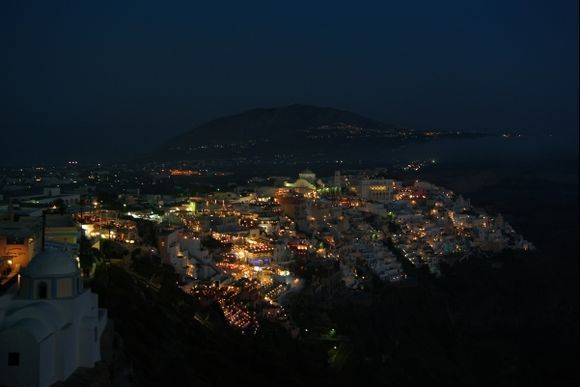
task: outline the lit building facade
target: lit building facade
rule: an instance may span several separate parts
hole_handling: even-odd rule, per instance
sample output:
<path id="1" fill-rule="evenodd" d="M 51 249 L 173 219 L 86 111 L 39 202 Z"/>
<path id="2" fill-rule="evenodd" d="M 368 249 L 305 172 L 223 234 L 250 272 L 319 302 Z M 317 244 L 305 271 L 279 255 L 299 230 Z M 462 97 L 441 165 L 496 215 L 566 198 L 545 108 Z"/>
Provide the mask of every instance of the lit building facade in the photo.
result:
<path id="1" fill-rule="evenodd" d="M 363 200 L 380 202 L 385 203 L 392 201 L 393 191 L 395 187 L 395 182 L 391 179 L 363 179 L 361 183 L 360 195 Z"/>
<path id="2" fill-rule="evenodd" d="M 36 254 L 40 251 L 41 245 L 41 229 L 37 227 L 27 227 L 17 222 L 11 222 L 11 223 L 0 225 L 0 257 L 6 258 L 6 262 L 10 261 L 14 271 L 18 271 L 21 267 L 25 267 Z"/>

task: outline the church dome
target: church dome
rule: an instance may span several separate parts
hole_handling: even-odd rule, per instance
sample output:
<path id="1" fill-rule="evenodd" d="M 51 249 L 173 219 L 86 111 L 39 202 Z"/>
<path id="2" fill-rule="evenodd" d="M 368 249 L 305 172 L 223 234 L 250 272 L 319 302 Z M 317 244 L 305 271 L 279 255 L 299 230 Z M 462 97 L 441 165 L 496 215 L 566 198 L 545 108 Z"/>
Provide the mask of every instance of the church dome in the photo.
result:
<path id="1" fill-rule="evenodd" d="M 26 277 L 33 278 L 37 278 L 59 276 L 65 276 L 78 274 L 78 267 L 76 259 L 70 252 L 64 251 L 45 251 L 32 258 L 29 264 L 25 268 L 21 270 L 21 274 Z"/>

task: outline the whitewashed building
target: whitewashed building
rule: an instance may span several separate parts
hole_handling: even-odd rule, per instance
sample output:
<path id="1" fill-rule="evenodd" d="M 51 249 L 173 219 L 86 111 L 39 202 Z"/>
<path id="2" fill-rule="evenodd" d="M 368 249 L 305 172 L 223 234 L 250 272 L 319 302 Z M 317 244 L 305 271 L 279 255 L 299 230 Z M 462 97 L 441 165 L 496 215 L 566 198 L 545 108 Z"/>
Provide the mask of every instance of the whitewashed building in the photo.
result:
<path id="1" fill-rule="evenodd" d="M 98 308 L 98 296 L 83 287 L 76 260 L 70 253 L 63 251 L 45 251 L 33 258 L 27 267 L 21 271 L 18 283 L 5 294 L 0 297 L 0 385 L 17 386 L 49 386 L 59 381 L 64 381 L 79 367 L 93 367 L 95 363 L 100 360 L 100 339 L 107 321 L 107 314 L 105 309 Z"/>

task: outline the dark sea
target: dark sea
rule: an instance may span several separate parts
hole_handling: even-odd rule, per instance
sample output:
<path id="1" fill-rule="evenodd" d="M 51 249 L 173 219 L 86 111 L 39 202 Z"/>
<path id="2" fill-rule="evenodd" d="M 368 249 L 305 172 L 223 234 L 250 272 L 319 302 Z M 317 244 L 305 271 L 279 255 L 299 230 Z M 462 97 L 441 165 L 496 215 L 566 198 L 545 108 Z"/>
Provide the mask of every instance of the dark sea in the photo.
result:
<path id="1" fill-rule="evenodd" d="M 527 239 L 533 242 L 544 254 L 549 255 L 555 265 L 562 265 L 568 269 L 577 288 L 578 276 L 579 193 L 578 186 L 578 136 L 531 135 L 507 138 L 499 136 L 464 139 L 442 140 L 426 143 L 402 145 L 384 155 L 387 162 L 404 163 L 412 160 L 435 161 L 419 171 L 407 173 L 402 177 L 421 179 L 449 188 L 471 199 L 473 205 L 483 208 L 491 213 L 501 213 Z"/>
<path id="2" fill-rule="evenodd" d="M 470 139 L 441 140 L 427 143 L 404 145 L 392 150 L 386 158 L 391 162 L 403 163 L 414 160 L 425 161 L 425 167 L 414 174 L 419 178 L 441 183 L 463 194 L 471 196 L 475 201 L 482 200 L 487 205 L 491 204 L 492 200 L 484 200 L 484 196 L 499 196 L 500 201 L 510 201 L 509 206 L 498 203 L 496 206 L 509 210 L 515 210 L 519 208 L 530 215 L 545 206 L 554 206 L 557 202 L 571 204 L 561 209 L 567 216 L 577 215 L 578 183 L 578 143 L 571 138 L 551 136 L 532 136 L 509 138 L 495 136 Z M 550 214 L 540 211 L 544 217 Z"/>

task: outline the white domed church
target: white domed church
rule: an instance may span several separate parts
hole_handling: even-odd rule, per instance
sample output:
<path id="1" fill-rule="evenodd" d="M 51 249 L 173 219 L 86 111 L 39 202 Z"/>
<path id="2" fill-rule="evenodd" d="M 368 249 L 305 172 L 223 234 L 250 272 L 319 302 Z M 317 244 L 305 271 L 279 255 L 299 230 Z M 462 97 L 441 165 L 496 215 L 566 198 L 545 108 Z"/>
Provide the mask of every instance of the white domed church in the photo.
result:
<path id="1" fill-rule="evenodd" d="M 98 296 L 88 289 L 84 289 L 76 259 L 67 251 L 44 251 L 32 259 L 28 266 L 21 270 L 18 283 L 0 297 L 0 385 L 17 386 L 49 386 L 59 381 L 64 381 L 79 367 L 93 367 L 95 363 L 100 360 L 100 339 L 107 321 L 106 309 L 98 308 Z"/>

